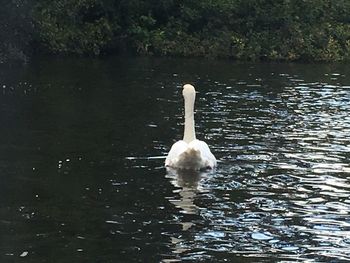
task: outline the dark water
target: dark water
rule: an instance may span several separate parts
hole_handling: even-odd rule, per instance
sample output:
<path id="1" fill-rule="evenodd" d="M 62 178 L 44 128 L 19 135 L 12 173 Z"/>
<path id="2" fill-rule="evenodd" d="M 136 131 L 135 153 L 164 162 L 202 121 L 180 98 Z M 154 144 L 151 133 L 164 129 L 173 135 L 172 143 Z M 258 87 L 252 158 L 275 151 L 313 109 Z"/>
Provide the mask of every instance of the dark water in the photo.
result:
<path id="1" fill-rule="evenodd" d="M 350 68 L 346 65 L 252 64 L 198 60 L 113 58 L 102 60 L 80 59 L 48 60 L 43 59 L 23 67 L 0 67 L 0 262 L 200 262 L 350 262 L 350 138 Z M 197 137 L 207 141 L 220 163 L 215 171 L 204 174 L 168 174 L 163 166 L 164 158 L 172 143 L 182 137 L 182 108 L 181 85 L 188 82 L 195 84 L 198 90 L 196 106 Z"/>

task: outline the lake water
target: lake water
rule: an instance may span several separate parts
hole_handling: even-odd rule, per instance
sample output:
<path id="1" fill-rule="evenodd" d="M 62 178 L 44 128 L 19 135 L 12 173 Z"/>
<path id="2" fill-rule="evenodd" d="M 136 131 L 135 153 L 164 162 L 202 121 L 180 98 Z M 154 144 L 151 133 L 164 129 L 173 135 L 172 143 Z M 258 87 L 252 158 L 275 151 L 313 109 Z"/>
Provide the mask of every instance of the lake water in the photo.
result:
<path id="1" fill-rule="evenodd" d="M 68 59 L 39 59 L 25 66 L 0 66 L 0 262 L 198 262 L 350 262 L 350 66 L 341 64 L 259 64 L 204 60 L 140 58 Z M 182 138 L 183 108 L 181 89 L 184 83 L 193 83 L 198 91 L 196 105 L 196 129 L 198 138 L 206 141 L 219 161 L 218 168 L 211 172 L 199 174 L 175 174 L 167 172 L 163 166 L 164 158 L 173 142 Z"/>

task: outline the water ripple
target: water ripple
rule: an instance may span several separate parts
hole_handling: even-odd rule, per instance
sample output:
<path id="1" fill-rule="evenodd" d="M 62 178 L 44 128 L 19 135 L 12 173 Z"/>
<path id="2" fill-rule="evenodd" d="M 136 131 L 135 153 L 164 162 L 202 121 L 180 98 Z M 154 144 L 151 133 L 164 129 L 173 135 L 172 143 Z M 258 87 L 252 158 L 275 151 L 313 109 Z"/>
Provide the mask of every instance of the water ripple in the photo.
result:
<path id="1" fill-rule="evenodd" d="M 227 253 L 234 255 L 243 254 L 247 257 L 267 258 L 272 255 L 277 258 L 289 260 L 302 260 L 306 262 L 325 262 L 331 260 L 350 260 L 349 244 L 350 226 L 350 165 L 349 160 L 350 146 L 350 119 L 348 115 L 350 104 L 349 86 L 334 85 L 320 82 L 306 82 L 299 76 L 280 75 L 281 79 L 286 77 L 288 84 L 281 92 L 271 93 L 263 89 L 263 85 L 251 84 L 247 81 L 241 80 L 231 85 L 221 86 L 217 92 L 207 92 L 199 113 L 211 129 L 205 133 L 216 154 L 222 161 L 217 171 L 213 175 L 198 179 L 198 184 L 191 190 L 192 196 L 189 200 L 196 209 L 191 211 L 200 217 L 196 224 L 191 225 L 186 231 L 193 234 L 181 240 L 181 258 L 185 260 L 210 259 L 214 254 Z M 180 186 L 180 201 L 185 202 L 186 188 Z M 180 206 L 174 202 L 177 207 L 186 211 L 186 206 Z M 334 78 L 339 75 L 331 74 Z"/>

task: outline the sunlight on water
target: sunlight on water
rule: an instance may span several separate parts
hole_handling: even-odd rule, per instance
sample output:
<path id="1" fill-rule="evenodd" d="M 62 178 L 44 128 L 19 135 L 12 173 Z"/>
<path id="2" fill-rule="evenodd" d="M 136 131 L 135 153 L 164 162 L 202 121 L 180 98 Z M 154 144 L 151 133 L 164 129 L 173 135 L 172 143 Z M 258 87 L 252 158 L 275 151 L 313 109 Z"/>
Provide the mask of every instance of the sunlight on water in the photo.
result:
<path id="1" fill-rule="evenodd" d="M 350 262 L 350 73 L 346 66 L 287 64 L 241 64 L 223 61 L 131 58 L 103 60 L 66 59 L 58 61 L 41 61 L 22 70 L 9 69 L 7 74 L 0 72 L 0 100 L 2 129 L 0 129 L 0 190 L 2 199 L 0 229 L 3 239 L 0 245 L 0 262 L 15 262 L 23 260 L 32 262 L 106 262 Z M 173 142 L 182 138 L 183 118 L 181 91 L 182 83 L 193 82 L 198 92 L 195 117 L 197 137 L 207 142 L 218 160 L 218 168 L 207 173 L 180 172 L 164 169 L 164 159 Z"/>
<path id="2" fill-rule="evenodd" d="M 188 226 L 182 230 L 193 234 L 190 239 L 180 238 L 174 246 L 177 253 L 181 253 L 183 259 L 213 259 L 218 252 L 225 259 L 225 252 L 235 256 L 243 254 L 247 257 L 267 258 L 271 255 L 314 262 L 331 259 L 350 260 L 349 246 L 350 182 L 348 178 L 350 170 L 348 159 L 350 151 L 349 145 L 350 121 L 348 114 L 350 107 L 350 97 L 345 87 L 316 82 L 307 83 L 299 77 L 285 80 L 290 84 L 280 93 L 273 93 L 247 81 L 242 81 L 222 87 L 218 92 L 205 92 L 205 103 L 199 104 L 197 111 L 205 122 L 210 123 L 210 132 L 206 129 L 205 138 L 210 138 L 215 152 L 223 162 L 211 176 L 197 179 L 202 190 L 192 189 L 189 199 L 187 187 L 176 185 L 181 189 L 178 203 L 169 198 L 183 213 L 196 212 L 201 219 L 203 227 Z M 202 251 L 201 257 L 192 251 Z M 181 242 L 181 252 L 177 250 Z M 318 260 L 314 261 L 316 252 Z"/>

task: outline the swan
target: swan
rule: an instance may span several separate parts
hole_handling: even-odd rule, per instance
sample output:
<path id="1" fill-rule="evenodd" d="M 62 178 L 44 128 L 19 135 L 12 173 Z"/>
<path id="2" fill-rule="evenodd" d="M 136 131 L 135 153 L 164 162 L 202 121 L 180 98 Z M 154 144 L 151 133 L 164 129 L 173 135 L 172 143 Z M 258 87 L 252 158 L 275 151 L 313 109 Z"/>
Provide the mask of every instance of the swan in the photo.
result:
<path id="1" fill-rule="evenodd" d="M 194 105 L 196 92 L 193 86 L 189 84 L 185 84 L 183 87 L 183 91 L 182 93 L 184 98 L 185 114 L 184 133 L 183 140 L 178 141 L 173 144 L 166 158 L 165 162 L 165 166 L 176 169 L 199 170 L 207 169 L 211 169 L 215 167 L 217 162 L 215 157 L 211 152 L 207 144 L 203 141 L 197 140 L 195 134 L 194 111 Z"/>

